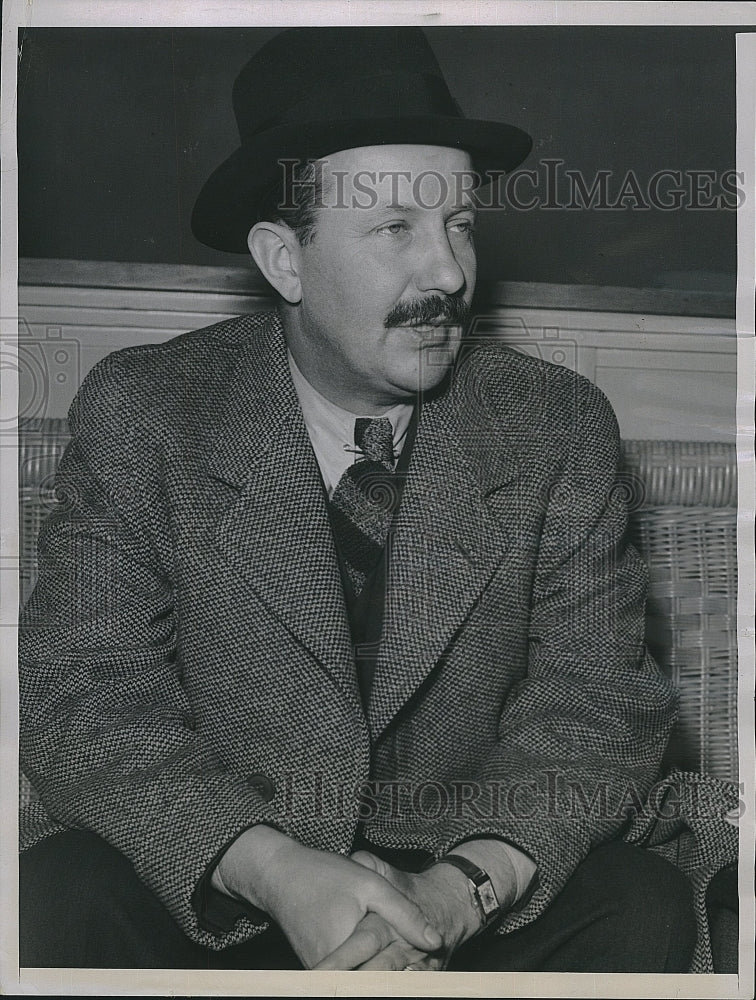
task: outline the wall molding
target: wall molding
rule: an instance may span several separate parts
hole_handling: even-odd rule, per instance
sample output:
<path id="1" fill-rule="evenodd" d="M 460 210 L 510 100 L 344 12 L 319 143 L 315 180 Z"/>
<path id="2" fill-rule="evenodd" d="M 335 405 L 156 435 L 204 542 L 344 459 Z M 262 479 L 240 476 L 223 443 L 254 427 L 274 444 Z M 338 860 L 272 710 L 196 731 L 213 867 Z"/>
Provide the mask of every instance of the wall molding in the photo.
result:
<path id="1" fill-rule="evenodd" d="M 19 263 L 19 285 L 74 286 L 80 288 L 116 288 L 187 292 L 210 292 L 221 294 L 269 297 L 268 287 L 249 259 L 244 264 L 221 266 L 150 264 L 131 262 L 20 258 Z M 735 296 L 719 292 L 565 284 L 497 281 L 480 284 L 476 299 L 489 305 L 571 310 L 730 318 L 735 316 Z"/>
<path id="2" fill-rule="evenodd" d="M 673 301 L 652 289 L 646 301 L 657 310 L 619 309 L 620 304 L 639 304 L 643 290 L 581 289 L 581 295 L 556 305 L 559 287 L 500 283 L 490 298 L 477 297 L 468 336 L 472 340 L 501 342 L 550 362 L 570 366 L 597 384 L 613 404 L 624 438 L 734 442 L 737 369 L 735 323 L 732 318 L 664 311 Z M 266 310 L 273 304 L 267 288 L 249 268 L 214 268 L 73 261 L 21 261 L 19 293 L 19 351 L 21 360 L 20 413 L 27 417 L 63 417 L 82 379 L 96 362 L 118 348 L 163 341 L 184 332 L 204 327 L 231 316 Z"/>

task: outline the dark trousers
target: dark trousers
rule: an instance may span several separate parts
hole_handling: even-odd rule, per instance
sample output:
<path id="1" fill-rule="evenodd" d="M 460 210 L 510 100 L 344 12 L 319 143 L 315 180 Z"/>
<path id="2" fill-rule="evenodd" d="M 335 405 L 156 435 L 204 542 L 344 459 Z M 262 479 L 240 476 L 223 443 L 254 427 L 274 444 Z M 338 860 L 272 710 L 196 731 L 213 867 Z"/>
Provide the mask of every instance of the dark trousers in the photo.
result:
<path id="1" fill-rule="evenodd" d="M 91 832 L 69 831 L 44 840 L 23 854 L 20 861 L 20 963 L 22 967 L 302 969 L 281 931 L 274 927 L 246 943 L 217 952 L 196 945 L 186 937 L 157 898 L 142 884 L 127 859 Z M 555 901 L 536 921 L 506 936 L 486 931 L 457 950 L 450 967 L 458 971 L 688 972 L 696 935 L 690 883 L 675 867 L 649 852 L 619 841 L 595 849 L 575 872 Z"/>

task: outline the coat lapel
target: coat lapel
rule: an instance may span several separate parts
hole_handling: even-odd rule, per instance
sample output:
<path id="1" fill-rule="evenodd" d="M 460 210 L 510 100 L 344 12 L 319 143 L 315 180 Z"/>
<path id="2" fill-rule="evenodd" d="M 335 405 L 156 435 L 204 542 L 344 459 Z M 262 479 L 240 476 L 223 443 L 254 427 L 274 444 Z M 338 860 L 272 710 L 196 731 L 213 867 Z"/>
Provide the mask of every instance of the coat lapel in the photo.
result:
<path id="1" fill-rule="evenodd" d="M 346 610 L 321 480 L 290 374 L 280 319 L 249 317 L 247 322 L 257 325 L 232 380 L 207 467 L 209 475 L 233 488 L 233 496 L 217 522 L 215 546 L 277 618 L 305 646 L 349 698 L 357 712 L 362 712 Z M 371 733 L 374 740 L 429 675 L 506 554 L 516 529 L 520 471 L 514 451 L 501 436 L 501 421 L 494 430 L 451 392 L 424 404 L 401 506 L 395 523 L 383 635 L 368 711 Z"/>
<path id="2" fill-rule="evenodd" d="M 220 517 L 215 534 L 215 544 L 225 559 L 236 569 L 279 621 L 291 631 L 338 683 L 359 711 L 360 702 L 345 606 L 320 475 L 290 375 L 280 319 L 276 316 L 267 322 L 248 346 L 229 388 L 228 402 L 213 448 L 208 469 L 211 476 L 234 487 L 236 495 Z"/>
<path id="3" fill-rule="evenodd" d="M 505 556 L 517 522 L 519 468 L 513 451 L 500 436 L 492 441 L 491 427 L 483 427 L 468 413 L 460 412 L 451 392 L 444 397 L 424 404 L 400 509 L 395 526 L 381 650 L 377 662 L 368 715 L 372 738 L 376 738 L 425 680 Z"/>

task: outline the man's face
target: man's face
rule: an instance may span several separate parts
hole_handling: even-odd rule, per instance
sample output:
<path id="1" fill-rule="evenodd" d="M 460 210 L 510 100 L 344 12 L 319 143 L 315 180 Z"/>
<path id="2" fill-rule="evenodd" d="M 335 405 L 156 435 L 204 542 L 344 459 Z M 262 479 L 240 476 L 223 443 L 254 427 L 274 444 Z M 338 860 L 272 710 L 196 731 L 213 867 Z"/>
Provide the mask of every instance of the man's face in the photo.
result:
<path id="1" fill-rule="evenodd" d="M 396 145 L 355 148 L 328 156 L 323 173 L 323 207 L 317 208 L 314 241 L 294 250 L 301 286 L 301 301 L 287 312 L 287 340 L 300 369 L 323 395 L 354 413 L 373 414 L 436 386 L 442 380 L 459 349 L 462 324 L 474 290 L 476 267 L 473 233 L 475 213 L 470 192 L 471 162 L 468 153 L 448 147 Z"/>

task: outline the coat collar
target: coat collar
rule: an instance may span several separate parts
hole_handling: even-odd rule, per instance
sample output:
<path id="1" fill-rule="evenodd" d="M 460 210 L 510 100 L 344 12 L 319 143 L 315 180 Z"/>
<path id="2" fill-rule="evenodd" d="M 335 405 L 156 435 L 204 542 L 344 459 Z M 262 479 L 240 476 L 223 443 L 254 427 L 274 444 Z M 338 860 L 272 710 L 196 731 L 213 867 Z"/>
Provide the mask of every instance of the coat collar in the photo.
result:
<path id="1" fill-rule="evenodd" d="M 217 429 L 209 451 L 208 470 L 211 476 L 236 487 L 243 487 L 258 464 L 274 445 L 281 430 L 297 417 L 298 401 L 289 370 L 282 325 L 278 312 L 271 312 L 242 318 L 249 329 L 248 338 L 229 382 Z"/>
<path id="2" fill-rule="evenodd" d="M 236 494 L 221 516 L 216 531 L 216 545 L 278 619 L 303 643 L 338 684 L 357 712 L 361 710 L 346 610 L 321 480 L 290 374 L 280 318 L 271 314 L 256 319 L 260 328 L 244 350 L 228 388 L 227 398 L 208 462 L 209 475 L 233 487 Z M 395 525 L 383 643 L 376 667 L 368 718 L 375 738 L 424 681 L 506 553 L 512 528 L 501 515 L 501 498 L 519 475 L 515 454 L 502 439 L 501 425 L 475 405 L 478 398 L 457 378 L 447 392 L 423 405 L 400 510 Z M 496 495 L 498 514 L 490 509 Z"/>

